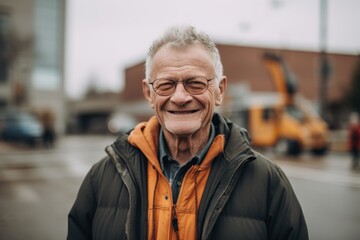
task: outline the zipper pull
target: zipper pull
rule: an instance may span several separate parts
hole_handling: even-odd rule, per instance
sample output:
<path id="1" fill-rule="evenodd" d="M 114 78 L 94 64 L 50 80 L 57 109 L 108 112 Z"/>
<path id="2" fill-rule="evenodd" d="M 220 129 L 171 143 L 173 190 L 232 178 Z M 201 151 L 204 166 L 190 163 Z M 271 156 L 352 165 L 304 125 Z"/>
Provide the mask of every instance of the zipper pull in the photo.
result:
<path id="1" fill-rule="evenodd" d="M 178 221 L 176 213 L 176 205 L 173 205 L 173 211 L 172 218 L 172 222 L 175 232 L 178 232 L 179 228 L 178 230 Z"/>

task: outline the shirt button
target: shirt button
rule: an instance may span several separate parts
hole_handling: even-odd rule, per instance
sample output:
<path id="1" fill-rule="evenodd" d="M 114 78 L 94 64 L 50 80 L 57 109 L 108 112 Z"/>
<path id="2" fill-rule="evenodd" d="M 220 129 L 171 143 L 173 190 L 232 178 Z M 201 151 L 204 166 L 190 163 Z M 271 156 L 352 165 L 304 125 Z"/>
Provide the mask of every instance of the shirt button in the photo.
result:
<path id="1" fill-rule="evenodd" d="M 182 182 L 179 180 L 178 182 L 177 180 L 177 185 L 180 186 L 181 186 Z"/>

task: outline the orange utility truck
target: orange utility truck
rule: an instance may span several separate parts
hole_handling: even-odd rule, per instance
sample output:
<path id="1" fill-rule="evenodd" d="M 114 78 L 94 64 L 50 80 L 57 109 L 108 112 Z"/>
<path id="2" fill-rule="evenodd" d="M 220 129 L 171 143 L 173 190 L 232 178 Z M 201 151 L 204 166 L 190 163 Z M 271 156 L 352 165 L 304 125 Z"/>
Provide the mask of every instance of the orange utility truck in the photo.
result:
<path id="1" fill-rule="evenodd" d="M 320 118 L 312 109 L 310 102 L 304 99 L 297 91 L 297 85 L 296 80 L 283 60 L 280 56 L 274 54 L 266 53 L 264 56 L 264 63 L 269 72 L 275 87 L 275 92 L 252 92 L 245 86 L 241 85 L 235 86 L 231 86 L 229 91 L 230 99 L 229 104 L 224 111 L 225 115 L 245 128 L 249 131 L 254 146 L 261 147 L 273 147 L 278 154 L 298 155 L 305 150 L 309 150 L 318 156 L 326 153 L 328 144 L 328 127 L 325 121 Z"/>

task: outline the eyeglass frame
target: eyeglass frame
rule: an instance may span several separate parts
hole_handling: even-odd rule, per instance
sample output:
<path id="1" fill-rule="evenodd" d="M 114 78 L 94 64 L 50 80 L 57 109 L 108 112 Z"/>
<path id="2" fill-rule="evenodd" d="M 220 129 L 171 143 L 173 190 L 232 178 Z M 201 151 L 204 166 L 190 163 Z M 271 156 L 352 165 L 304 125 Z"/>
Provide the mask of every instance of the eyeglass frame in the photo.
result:
<path id="1" fill-rule="evenodd" d="M 209 87 L 209 82 L 217 78 L 216 77 L 208 78 L 207 78 L 204 76 L 196 76 L 183 80 L 177 80 L 169 78 L 158 78 L 154 80 L 151 83 L 150 80 L 148 84 L 152 86 L 153 91 L 157 94 L 161 96 L 170 96 L 175 93 L 177 85 L 180 83 L 182 83 L 184 88 L 186 91 L 188 93 L 192 95 L 199 95 L 205 92 Z M 207 81 L 206 87 L 202 92 L 196 93 L 195 94 L 188 91 L 185 84 L 183 83 L 187 83 L 185 82 L 198 77 L 200 77 L 206 79 Z M 170 94 L 159 94 L 156 90 L 153 84 L 158 80 L 162 80 L 161 79 L 169 80 L 175 83 L 173 90 Z"/>

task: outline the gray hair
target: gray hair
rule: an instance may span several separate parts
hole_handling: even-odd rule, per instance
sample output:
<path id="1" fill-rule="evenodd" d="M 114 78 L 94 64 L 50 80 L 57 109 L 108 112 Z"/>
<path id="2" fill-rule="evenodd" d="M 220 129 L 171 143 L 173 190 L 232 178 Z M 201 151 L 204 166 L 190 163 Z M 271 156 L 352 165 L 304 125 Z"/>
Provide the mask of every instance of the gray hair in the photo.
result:
<path id="1" fill-rule="evenodd" d="M 223 75 L 223 65 L 222 65 L 219 52 L 215 44 L 209 37 L 207 34 L 199 31 L 193 26 L 181 26 L 179 27 L 172 27 L 167 30 L 164 35 L 153 42 L 148 51 L 145 65 L 146 71 L 145 70 L 146 79 L 150 80 L 152 63 L 154 56 L 160 48 L 168 44 L 170 44 L 175 47 L 186 47 L 191 46 L 195 44 L 201 44 L 209 52 L 212 57 L 215 71 L 215 78 L 218 83 Z"/>

